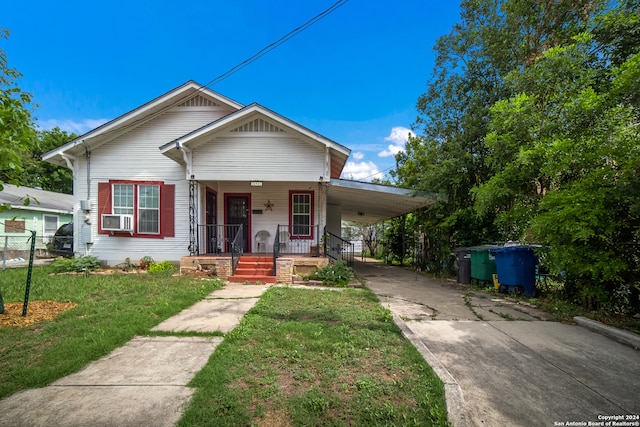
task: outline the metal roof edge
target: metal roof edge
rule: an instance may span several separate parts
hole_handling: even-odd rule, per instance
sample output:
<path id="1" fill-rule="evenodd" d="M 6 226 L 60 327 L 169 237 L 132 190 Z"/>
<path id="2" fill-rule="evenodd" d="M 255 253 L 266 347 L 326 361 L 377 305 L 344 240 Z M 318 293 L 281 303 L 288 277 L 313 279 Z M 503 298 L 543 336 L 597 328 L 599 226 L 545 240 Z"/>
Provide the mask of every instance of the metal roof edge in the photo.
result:
<path id="1" fill-rule="evenodd" d="M 442 200 L 441 196 L 434 193 L 427 193 L 422 191 L 398 187 L 389 185 L 360 181 L 338 178 L 340 179 L 331 179 L 330 185 L 333 185 L 345 188 L 358 189 L 392 194 Z"/>

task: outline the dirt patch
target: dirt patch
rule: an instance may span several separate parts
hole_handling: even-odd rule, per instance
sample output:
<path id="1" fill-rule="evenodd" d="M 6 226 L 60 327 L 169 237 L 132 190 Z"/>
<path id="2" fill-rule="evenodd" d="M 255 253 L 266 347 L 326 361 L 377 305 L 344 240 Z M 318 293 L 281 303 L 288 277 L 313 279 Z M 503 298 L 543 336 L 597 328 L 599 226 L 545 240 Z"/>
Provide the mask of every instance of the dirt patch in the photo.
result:
<path id="1" fill-rule="evenodd" d="M 19 327 L 24 327 L 44 321 L 50 320 L 62 313 L 78 305 L 71 302 L 59 302 L 44 300 L 46 301 L 32 301 L 28 303 L 27 312 L 26 316 L 22 317 L 23 307 L 23 302 L 4 303 L 5 312 L 0 315 L 0 328 L 12 326 Z"/>
<path id="2" fill-rule="evenodd" d="M 255 425 L 259 427 L 288 427 L 294 425 L 288 413 L 285 409 L 278 408 L 276 409 L 270 409 L 266 411 L 263 417 L 257 417 L 252 420 L 252 425 Z"/>

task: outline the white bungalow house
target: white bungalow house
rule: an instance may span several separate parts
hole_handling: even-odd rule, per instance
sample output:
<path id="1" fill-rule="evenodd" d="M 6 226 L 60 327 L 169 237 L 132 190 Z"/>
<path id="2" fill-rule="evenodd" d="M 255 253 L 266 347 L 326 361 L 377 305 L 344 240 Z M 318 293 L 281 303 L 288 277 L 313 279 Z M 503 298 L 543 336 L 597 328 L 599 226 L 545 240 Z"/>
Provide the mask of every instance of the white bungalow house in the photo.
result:
<path id="1" fill-rule="evenodd" d="M 274 266 L 264 273 L 279 276 L 278 280 L 287 281 L 296 255 L 323 257 L 333 252 L 339 258 L 342 248 L 333 241 L 324 252 L 328 236 L 339 239 L 342 219 L 349 219 L 372 223 L 409 212 L 431 203 L 433 199 L 416 196 L 409 190 L 339 179 L 350 153 L 349 149 L 258 104 L 242 105 L 194 82 L 190 81 L 149 102 L 45 154 L 43 160 L 72 168 L 74 179 L 74 249 L 77 255 L 93 255 L 109 266 L 150 256 L 157 261 L 181 261 L 181 266 L 202 265 L 206 256 L 222 277 L 231 276 L 236 268 L 235 260 L 242 254 L 266 253 Z"/>

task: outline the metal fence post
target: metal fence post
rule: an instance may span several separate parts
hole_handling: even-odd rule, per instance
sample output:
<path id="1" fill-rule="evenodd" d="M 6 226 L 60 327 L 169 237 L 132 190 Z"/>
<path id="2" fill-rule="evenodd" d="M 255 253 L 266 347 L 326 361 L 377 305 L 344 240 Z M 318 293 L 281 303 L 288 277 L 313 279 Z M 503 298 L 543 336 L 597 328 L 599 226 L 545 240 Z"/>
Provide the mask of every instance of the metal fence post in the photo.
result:
<path id="1" fill-rule="evenodd" d="M 25 317 L 27 313 L 28 302 L 30 290 L 32 272 L 33 268 L 33 260 L 35 251 L 36 235 L 36 231 L 31 231 L 31 244 L 29 261 L 25 294 L 22 316 Z"/>
<path id="2" fill-rule="evenodd" d="M 3 257 L 2 270 L 4 270 L 6 266 L 6 257 L 8 246 L 8 236 L 5 236 L 4 249 L 3 253 Z"/>

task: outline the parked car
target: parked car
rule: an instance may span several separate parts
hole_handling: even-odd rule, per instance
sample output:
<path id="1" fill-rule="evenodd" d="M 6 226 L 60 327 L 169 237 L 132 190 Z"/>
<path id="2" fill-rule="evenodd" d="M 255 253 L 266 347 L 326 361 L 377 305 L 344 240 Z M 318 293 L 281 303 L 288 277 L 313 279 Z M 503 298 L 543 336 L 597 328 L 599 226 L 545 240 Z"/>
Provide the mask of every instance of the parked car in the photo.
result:
<path id="1" fill-rule="evenodd" d="M 73 244 L 73 223 L 68 223 L 59 227 L 52 238 L 49 247 L 49 252 L 53 255 L 57 256 L 70 257 L 74 257 Z"/>

